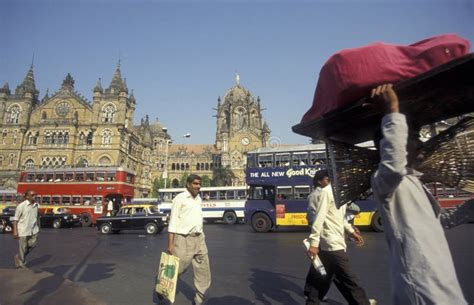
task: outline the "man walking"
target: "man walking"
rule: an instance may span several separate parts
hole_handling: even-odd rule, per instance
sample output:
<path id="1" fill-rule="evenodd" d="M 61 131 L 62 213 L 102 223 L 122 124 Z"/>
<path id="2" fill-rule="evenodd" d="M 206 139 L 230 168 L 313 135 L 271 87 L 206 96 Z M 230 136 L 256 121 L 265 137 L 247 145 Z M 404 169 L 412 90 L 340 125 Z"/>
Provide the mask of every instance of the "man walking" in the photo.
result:
<path id="1" fill-rule="evenodd" d="M 14 258 L 15 266 L 22 269 L 26 268 L 26 255 L 29 254 L 36 245 L 39 231 L 39 205 L 35 202 L 36 194 L 33 190 L 27 190 L 25 193 L 25 200 L 17 206 L 13 222 L 13 236 L 15 239 L 19 239 L 19 254 L 15 255 Z"/>
<path id="2" fill-rule="evenodd" d="M 180 261 L 178 274 L 184 273 L 192 262 L 194 277 L 194 283 L 196 292 L 193 304 L 199 305 L 203 303 L 206 292 L 210 286 L 211 280 L 208 252 L 203 231 L 203 218 L 201 206 L 201 198 L 199 194 L 201 183 L 201 177 L 197 175 L 192 174 L 187 177 L 186 186 L 187 190 L 177 195 L 173 200 L 168 229 L 168 252 L 179 257 Z"/>
<path id="3" fill-rule="evenodd" d="M 359 247 L 365 244 L 362 236 L 352 228 L 345 218 L 346 206 L 337 208 L 334 199 L 328 172 L 327 170 L 317 171 L 314 177 L 314 185 L 316 188 L 308 197 L 309 201 L 308 212 L 311 223 L 311 233 L 309 237 L 310 247 L 308 250 L 308 255 L 312 261 L 318 254 L 328 275 L 322 276 L 310 263 L 310 269 L 307 276 L 304 291 L 306 298 L 306 305 L 318 305 L 328 291 L 333 278 L 338 289 L 350 305 L 363 305 L 376 304 L 373 300 L 368 300 L 364 289 L 359 286 L 356 276 L 350 271 L 349 266 L 348 256 L 346 252 L 345 231 L 349 233 Z"/>
<path id="4" fill-rule="evenodd" d="M 372 188 L 379 205 L 378 209 L 381 213 L 384 229 L 389 246 L 392 283 L 392 305 L 438 305 L 450 304 L 463 305 L 467 303 L 464 297 L 457 278 L 448 244 L 440 220 L 440 206 L 418 178 L 423 174 L 412 169 L 423 157 L 416 154 L 419 143 L 419 129 L 414 126 L 408 127 L 405 115 L 399 112 L 399 102 L 398 97 L 391 84 L 384 84 L 372 90 L 372 96 L 375 100 L 375 106 L 382 106 L 386 113 L 381 122 L 381 136 L 377 136 L 374 141 L 379 150 L 381 160 L 378 168 L 371 181 Z"/>

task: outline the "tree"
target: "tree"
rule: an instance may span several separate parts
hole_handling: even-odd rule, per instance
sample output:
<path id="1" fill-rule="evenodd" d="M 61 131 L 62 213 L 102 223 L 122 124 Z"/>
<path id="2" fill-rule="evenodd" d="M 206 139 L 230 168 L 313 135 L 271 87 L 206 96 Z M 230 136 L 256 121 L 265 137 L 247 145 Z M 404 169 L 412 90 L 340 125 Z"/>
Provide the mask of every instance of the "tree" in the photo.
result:
<path id="1" fill-rule="evenodd" d="M 161 178 L 155 178 L 152 185 L 152 197 L 158 197 L 158 191 L 160 188 L 164 188 L 165 184 L 165 180 L 162 176 Z"/>
<path id="2" fill-rule="evenodd" d="M 200 178 L 202 179 L 201 182 L 201 186 L 203 187 L 207 187 L 211 186 L 211 182 L 212 182 L 210 177 L 206 175 L 204 175 Z"/>
<path id="3" fill-rule="evenodd" d="M 185 172 L 185 174 L 184 172 L 180 178 L 179 183 L 179 187 L 183 188 L 186 187 L 186 183 L 187 179 L 190 174 L 187 172 Z"/>
<path id="4" fill-rule="evenodd" d="M 232 185 L 232 180 L 236 178 L 235 174 L 234 174 L 229 165 L 228 165 L 224 167 L 217 167 L 213 169 L 213 173 L 212 184 L 214 186 L 228 186 Z"/>

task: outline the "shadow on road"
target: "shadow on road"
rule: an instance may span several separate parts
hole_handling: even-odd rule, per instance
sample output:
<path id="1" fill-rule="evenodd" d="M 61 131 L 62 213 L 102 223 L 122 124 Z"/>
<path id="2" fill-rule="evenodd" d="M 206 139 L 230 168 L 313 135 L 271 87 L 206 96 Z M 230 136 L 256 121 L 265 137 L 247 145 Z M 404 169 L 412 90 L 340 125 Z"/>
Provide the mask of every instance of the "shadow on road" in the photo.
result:
<path id="1" fill-rule="evenodd" d="M 277 303 L 282 304 L 297 304 L 300 302 L 294 299 L 290 293 L 292 293 L 303 296 L 303 288 L 297 285 L 288 279 L 298 279 L 295 277 L 289 276 L 285 274 L 277 273 L 269 271 L 251 268 L 250 287 L 253 291 L 255 295 L 255 299 L 266 305 L 269 305 Z"/>

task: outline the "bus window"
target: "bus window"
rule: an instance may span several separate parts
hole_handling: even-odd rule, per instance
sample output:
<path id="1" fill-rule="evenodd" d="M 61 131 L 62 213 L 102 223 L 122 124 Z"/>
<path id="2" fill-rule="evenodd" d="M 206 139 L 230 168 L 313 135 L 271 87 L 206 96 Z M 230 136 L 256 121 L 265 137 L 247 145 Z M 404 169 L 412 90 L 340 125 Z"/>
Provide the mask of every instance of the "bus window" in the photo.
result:
<path id="1" fill-rule="evenodd" d="M 226 192 L 224 189 L 223 191 L 219 191 L 219 200 L 225 200 L 227 199 Z"/>
<path id="2" fill-rule="evenodd" d="M 62 173 L 56 173 L 55 178 L 54 182 L 55 181 L 56 182 L 60 182 L 64 180 L 64 174 Z"/>
<path id="3" fill-rule="evenodd" d="M 41 200 L 41 204 L 48 205 L 51 203 L 51 197 L 49 196 L 42 196 Z"/>
<path id="4" fill-rule="evenodd" d="M 276 154 L 275 155 L 275 166 L 280 167 L 285 166 L 289 166 L 290 164 L 290 154 L 288 153 L 278 153 Z"/>
<path id="5" fill-rule="evenodd" d="M 5 203 L 12 203 L 14 202 L 14 198 L 15 196 L 10 194 L 6 194 L 4 200 L 5 198 Z"/>
<path id="6" fill-rule="evenodd" d="M 83 201 L 83 205 L 91 205 L 92 201 L 92 197 L 90 196 L 84 196 L 82 197 Z"/>
<path id="7" fill-rule="evenodd" d="M 105 181 L 105 173 L 103 172 L 97 172 L 96 175 L 96 180 L 99 181 Z"/>
<path id="8" fill-rule="evenodd" d="M 93 181 L 94 181 L 94 173 L 92 172 L 86 172 L 86 181 L 90 182 Z"/>
<path id="9" fill-rule="evenodd" d="M 69 196 L 62 196 L 62 204 L 65 205 L 71 205 L 71 197 Z"/>
<path id="10" fill-rule="evenodd" d="M 235 196 L 235 192 L 234 190 L 230 190 L 226 192 L 226 199 L 231 200 L 236 199 Z"/>
<path id="11" fill-rule="evenodd" d="M 117 180 L 115 178 L 115 173 L 113 172 L 108 172 L 106 175 L 106 181 L 113 181 Z"/>
<path id="12" fill-rule="evenodd" d="M 98 205 L 102 205 L 102 196 L 94 196 L 93 199 L 95 204 Z"/>
<path id="13" fill-rule="evenodd" d="M 209 200 L 217 200 L 218 198 L 217 191 L 213 191 L 209 192 Z"/>
<path id="14" fill-rule="evenodd" d="M 256 186 L 258 187 L 253 187 L 250 192 L 251 196 L 251 199 L 256 200 L 273 200 L 274 198 L 274 191 L 272 187 L 264 187 Z"/>
<path id="15" fill-rule="evenodd" d="M 246 199 L 247 197 L 246 191 L 244 190 L 239 190 L 237 191 L 237 195 L 236 199 Z"/>
<path id="16" fill-rule="evenodd" d="M 79 182 L 85 181 L 84 180 L 84 173 L 82 172 L 77 172 L 75 175 L 75 180 Z"/>
<path id="17" fill-rule="evenodd" d="M 75 205 L 80 205 L 81 203 L 81 197 L 79 196 L 73 196 L 72 199 L 72 204 Z"/>
<path id="18" fill-rule="evenodd" d="M 259 167 L 269 167 L 273 166 L 273 155 L 271 154 L 261 154 L 263 155 L 258 155 L 258 163 Z"/>
<path id="19" fill-rule="evenodd" d="M 295 166 L 301 166 L 308 165 L 308 153 L 306 152 L 296 152 L 292 154 L 292 165 Z"/>
<path id="20" fill-rule="evenodd" d="M 133 175 L 131 174 L 127 174 L 126 178 L 126 182 L 129 183 L 133 183 Z"/>
<path id="21" fill-rule="evenodd" d="M 308 186 L 295 186 L 294 193 L 294 198 L 297 199 L 307 199 L 307 198 L 310 193 L 310 187 Z"/>
<path id="22" fill-rule="evenodd" d="M 290 186 L 280 186 L 278 187 L 277 188 L 277 199 L 280 200 L 284 200 L 293 199 L 292 191 L 292 187 Z"/>
<path id="23" fill-rule="evenodd" d="M 68 181 L 69 182 L 74 180 L 74 176 L 72 172 L 69 172 L 65 173 L 65 181 Z"/>
<path id="24" fill-rule="evenodd" d="M 50 202 L 54 205 L 60 205 L 61 201 L 61 197 L 59 196 L 52 196 L 52 202 Z"/>
<path id="25" fill-rule="evenodd" d="M 54 180 L 54 174 L 50 173 L 48 173 L 47 175 L 46 173 L 45 181 L 48 182 L 53 182 Z"/>
<path id="26" fill-rule="evenodd" d="M 317 152 L 311 152 L 310 155 L 310 161 L 311 165 L 321 165 L 326 163 L 326 155 L 325 153 Z"/>
<path id="27" fill-rule="evenodd" d="M 254 154 L 247 154 L 247 167 L 256 167 L 256 155 Z"/>
<path id="28" fill-rule="evenodd" d="M 32 182 L 34 181 L 34 177 L 35 175 L 31 173 L 32 174 L 27 174 L 26 177 L 26 182 Z"/>
<path id="29" fill-rule="evenodd" d="M 40 173 L 36 174 L 36 176 L 35 181 L 38 182 L 45 182 L 45 178 L 46 179 L 44 174 L 43 173 Z"/>

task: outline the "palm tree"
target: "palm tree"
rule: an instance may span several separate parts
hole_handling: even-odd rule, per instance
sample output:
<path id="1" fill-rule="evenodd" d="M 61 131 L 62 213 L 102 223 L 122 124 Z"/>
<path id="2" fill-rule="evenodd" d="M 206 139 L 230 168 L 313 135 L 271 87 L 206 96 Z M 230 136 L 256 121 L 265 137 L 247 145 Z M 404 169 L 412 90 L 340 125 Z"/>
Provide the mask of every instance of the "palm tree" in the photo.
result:
<path id="1" fill-rule="evenodd" d="M 223 167 L 217 167 L 213 169 L 213 173 L 212 184 L 214 186 L 228 186 L 232 185 L 232 182 L 236 177 L 228 164 L 227 166 Z"/>

